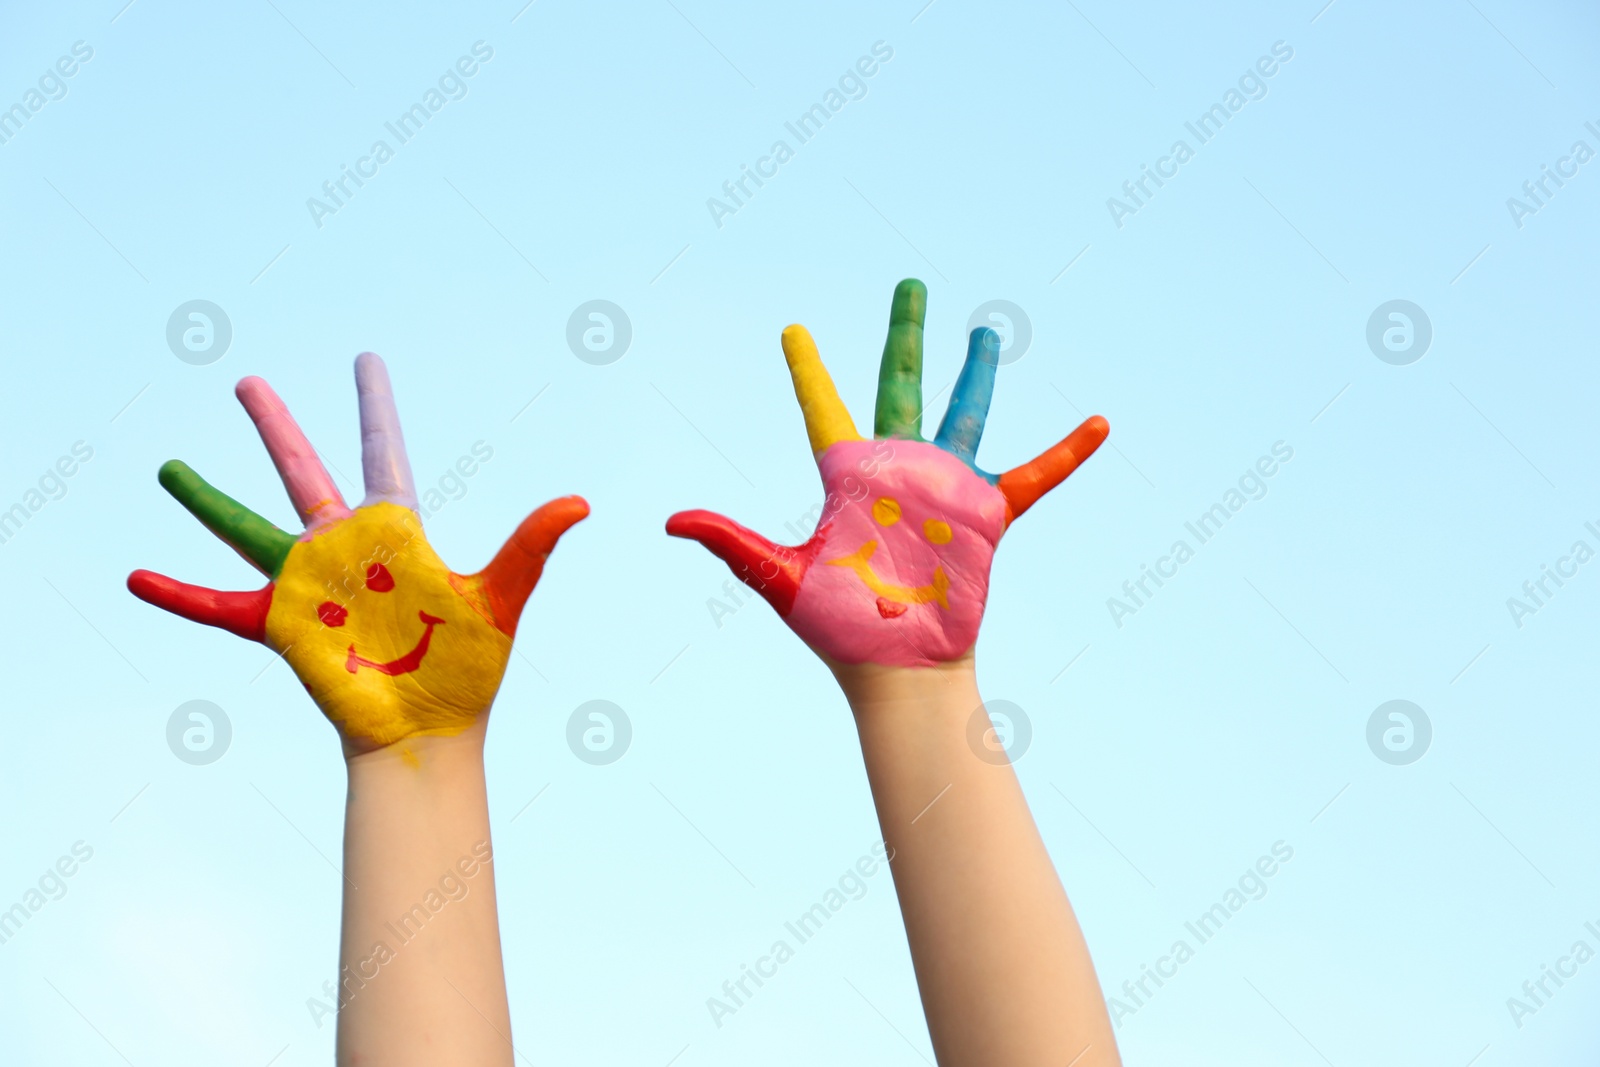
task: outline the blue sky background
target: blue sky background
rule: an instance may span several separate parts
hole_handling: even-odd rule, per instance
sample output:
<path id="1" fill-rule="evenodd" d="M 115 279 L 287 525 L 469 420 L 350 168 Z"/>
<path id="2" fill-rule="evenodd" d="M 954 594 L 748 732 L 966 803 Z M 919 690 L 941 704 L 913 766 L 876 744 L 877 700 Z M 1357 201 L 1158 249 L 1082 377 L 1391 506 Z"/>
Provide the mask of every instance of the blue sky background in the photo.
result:
<path id="1" fill-rule="evenodd" d="M 1505 1002 L 1600 924 L 1593 635 L 1600 618 L 1600 562 L 1590 562 L 1518 627 L 1506 602 L 1600 523 L 1593 449 L 1597 160 L 1517 226 L 1505 202 L 1600 124 L 1592 7 L 1471 2 L 1192 5 L 824 3 L 777 9 L 701 1 L 318 6 L 290 0 L 218 6 L 115 0 L 12 9 L 0 38 L 0 106 L 10 106 L 80 40 L 94 55 L 0 150 L 0 287 L 7 387 L 0 395 L 0 507 L 16 503 L 79 440 L 94 454 L 0 549 L 9 746 L 0 908 L 19 900 L 79 840 L 94 854 L 0 952 L 0 1023 L 11 1063 L 296 1065 L 328 1062 L 334 1035 L 306 1007 L 336 967 L 343 777 L 335 734 L 267 650 L 156 612 L 122 588 L 140 565 L 227 589 L 251 586 L 254 574 L 158 489 L 155 468 L 176 456 L 281 524 L 293 516 L 231 384 L 248 373 L 270 379 L 356 499 L 359 454 L 350 360 L 370 348 L 390 363 L 418 482 L 435 485 L 480 440 L 494 455 L 428 524 L 432 542 L 457 569 L 475 569 L 538 502 L 582 491 L 595 513 L 563 542 L 533 600 L 493 720 L 488 760 L 515 1038 L 530 1062 L 914 1064 L 932 1059 L 890 882 L 881 875 L 720 1029 L 704 1004 L 878 839 L 849 713 L 824 670 L 759 601 L 714 622 L 727 571 L 660 527 L 675 509 L 710 506 L 776 536 L 820 496 L 777 342 L 788 322 L 808 324 L 858 420 L 867 421 L 890 295 L 905 275 L 929 283 L 927 397 L 954 380 L 972 310 L 997 298 L 1025 309 L 1034 340 L 1002 373 L 980 463 L 999 470 L 1029 458 L 1096 410 L 1111 420 L 1111 445 L 1014 529 L 999 556 L 979 656 L 984 693 L 1023 708 L 1033 736 L 1017 767 L 1111 994 L 1151 964 L 1276 841 L 1294 858 L 1117 1031 L 1129 1064 L 1577 1064 L 1600 1054 L 1600 960 L 1589 962 L 1518 1028 Z M 336 213 L 316 225 L 306 204 L 480 40 L 494 57 Z M 1106 604 L 1280 440 L 1294 457 L 1135 614 L 1115 622 Z M 632 721 L 632 747 L 609 766 L 580 762 L 564 741 L 573 708 L 613 700 Z M 234 736 L 220 761 L 191 767 L 167 748 L 167 719 L 194 698 L 223 707 Z M 615 363 L 581 362 L 564 339 L 573 309 L 596 298 L 624 308 L 634 339 Z M 1366 345 L 1368 317 L 1393 298 L 1422 307 L 1434 336 L 1420 361 L 1391 366 Z M 168 316 L 194 298 L 220 305 L 234 334 L 221 359 L 191 366 L 167 347 Z M 1433 740 L 1412 764 L 1383 763 L 1365 740 L 1373 709 L 1399 698 L 1425 709 Z M 1280 40 L 1294 53 L 1207 145 L 1184 130 Z M 894 54 L 806 145 L 784 130 L 880 40 Z M 1196 155 L 1119 228 L 1106 202 L 1181 137 Z M 783 137 L 796 155 L 719 228 L 705 202 Z"/>

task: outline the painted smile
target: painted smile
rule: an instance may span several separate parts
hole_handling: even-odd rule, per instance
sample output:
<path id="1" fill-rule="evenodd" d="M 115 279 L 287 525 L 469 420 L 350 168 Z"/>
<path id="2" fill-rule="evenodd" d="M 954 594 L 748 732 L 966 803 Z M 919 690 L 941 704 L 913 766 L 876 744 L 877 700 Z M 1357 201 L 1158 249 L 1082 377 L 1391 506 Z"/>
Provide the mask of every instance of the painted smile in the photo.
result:
<path id="1" fill-rule="evenodd" d="M 829 565 L 841 566 L 851 569 L 868 588 L 877 595 L 877 607 L 883 618 L 892 618 L 904 614 L 908 606 L 935 602 L 945 610 L 949 609 L 947 593 L 950 587 L 949 579 L 941 566 L 936 566 L 929 584 L 915 587 L 897 585 L 884 581 L 871 566 L 870 561 L 877 548 L 877 541 L 866 541 L 854 554 L 826 561 Z"/>
<path id="2" fill-rule="evenodd" d="M 395 676 L 415 671 L 420 665 L 429 648 L 432 632 L 436 625 L 444 624 L 446 621 L 419 610 L 418 617 L 424 624 L 424 630 L 417 644 L 405 655 L 387 662 L 374 662 L 358 655 L 352 642 L 349 648 L 345 668 L 354 675 L 363 666 L 389 676 Z"/>

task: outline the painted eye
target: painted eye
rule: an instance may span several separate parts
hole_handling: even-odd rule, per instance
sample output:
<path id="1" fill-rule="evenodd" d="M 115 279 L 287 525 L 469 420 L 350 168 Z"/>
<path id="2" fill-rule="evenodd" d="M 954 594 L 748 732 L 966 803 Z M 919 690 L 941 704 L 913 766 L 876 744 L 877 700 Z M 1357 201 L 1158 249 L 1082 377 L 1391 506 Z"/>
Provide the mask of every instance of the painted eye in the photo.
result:
<path id="1" fill-rule="evenodd" d="M 344 625 L 348 615 L 348 610 L 342 606 L 330 601 L 325 601 L 316 608 L 319 619 L 326 625 L 330 627 L 340 627 Z"/>
<path id="2" fill-rule="evenodd" d="M 946 544 L 952 540 L 953 534 L 950 526 L 941 520 L 933 519 L 928 519 L 923 524 L 924 535 L 928 541 L 934 544 Z"/>
<path id="3" fill-rule="evenodd" d="M 896 500 L 887 497 L 883 497 L 875 501 L 872 510 L 874 520 L 880 525 L 887 527 L 892 525 L 899 521 L 902 513 L 901 508 Z"/>
<path id="4" fill-rule="evenodd" d="M 375 562 L 367 569 L 365 582 L 368 589 L 377 592 L 389 592 L 395 587 L 395 581 L 392 575 L 384 565 Z"/>

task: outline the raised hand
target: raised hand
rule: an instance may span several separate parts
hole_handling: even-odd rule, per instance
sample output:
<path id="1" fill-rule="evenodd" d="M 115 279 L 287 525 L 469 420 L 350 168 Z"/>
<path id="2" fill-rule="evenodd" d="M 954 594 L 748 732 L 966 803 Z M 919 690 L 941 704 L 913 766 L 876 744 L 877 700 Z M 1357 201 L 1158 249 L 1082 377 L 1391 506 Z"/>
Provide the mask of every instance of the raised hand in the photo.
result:
<path id="1" fill-rule="evenodd" d="M 782 334 L 782 345 L 826 493 L 822 516 L 812 538 L 800 546 L 781 546 L 719 514 L 700 510 L 680 512 L 668 519 L 667 533 L 700 541 L 769 602 L 800 637 L 831 662 L 926 667 L 966 656 L 975 644 L 986 600 L 993 551 L 1008 525 L 1073 472 L 1107 437 L 1109 425 L 1093 415 L 1063 440 L 1030 462 L 996 476 L 978 469 L 974 460 L 992 395 L 1000 342 L 992 329 L 975 329 L 946 414 L 931 444 L 921 438 L 921 389 L 926 287 L 913 278 L 896 286 L 880 371 L 873 440 L 860 437 L 805 327 L 791 324 Z"/>
<path id="2" fill-rule="evenodd" d="M 168 461 L 159 472 L 160 483 L 201 522 L 270 580 L 253 592 L 225 592 L 185 584 L 143 569 L 130 574 L 127 585 L 137 597 L 178 615 L 258 641 L 281 653 L 352 751 L 367 751 L 419 735 L 461 733 L 487 711 L 501 682 L 520 615 L 558 538 L 590 511 L 581 496 L 551 500 L 526 518 L 485 569 L 469 576 L 447 568 L 423 535 L 415 490 L 386 367 L 378 356 L 365 352 L 355 361 L 366 497 L 355 510 L 348 508 L 310 443 L 273 390 L 259 377 L 244 378 L 236 389 L 285 485 L 306 532 L 293 537 L 216 489 L 181 461 Z"/>

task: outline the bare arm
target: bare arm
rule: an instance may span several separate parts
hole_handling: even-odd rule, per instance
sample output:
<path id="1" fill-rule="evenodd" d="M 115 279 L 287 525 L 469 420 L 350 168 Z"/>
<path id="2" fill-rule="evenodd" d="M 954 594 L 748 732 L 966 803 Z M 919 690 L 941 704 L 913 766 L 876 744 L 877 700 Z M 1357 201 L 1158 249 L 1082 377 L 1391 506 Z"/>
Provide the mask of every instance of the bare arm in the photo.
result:
<path id="1" fill-rule="evenodd" d="M 975 462 L 1001 355 L 1001 341 L 992 329 L 975 328 L 946 413 L 932 442 L 923 439 L 921 386 L 926 288 L 913 278 L 898 285 L 891 306 L 871 439 L 857 429 L 804 326 L 791 325 L 781 340 L 826 495 L 815 534 L 801 546 L 781 546 L 723 516 L 705 511 L 682 511 L 667 521 L 668 533 L 697 540 L 732 567 L 835 672 L 856 714 L 865 761 L 886 842 L 933 1044 L 944 1067 L 1086 1067 L 1119 1063 L 1108 1016 L 1084 940 L 1008 763 L 981 760 L 968 741 L 968 723 L 981 704 L 973 674 L 973 652 L 986 602 L 992 554 L 1009 526 L 1093 454 L 1110 430 L 1096 415 L 1033 460 L 999 474 L 985 473 Z"/>
<path id="2" fill-rule="evenodd" d="M 1009 762 L 980 759 L 969 742 L 969 722 L 981 703 L 970 658 L 931 668 L 838 667 L 834 668 L 854 712 L 882 833 L 893 857 L 891 865 L 927 1021 L 938 1061 L 946 1067 L 1013 1065 L 1104 1067 L 1120 1063 L 1110 1023 L 1087 946 Z"/>
<path id="3" fill-rule="evenodd" d="M 472 575 L 451 571 L 426 541 L 388 373 L 379 357 L 367 352 L 355 360 L 367 498 L 352 510 L 278 395 L 260 378 L 245 378 L 235 390 L 258 429 L 307 532 L 298 538 L 278 528 L 173 460 L 161 468 L 160 484 L 269 580 L 250 593 L 208 590 L 141 569 L 128 577 L 129 591 L 161 608 L 264 644 L 281 654 L 340 736 L 348 771 L 340 973 L 328 989 L 339 1006 L 338 1063 L 389 1066 L 511 1064 L 510 1031 L 496 912 L 482 754 L 488 712 L 503 677 L 520 615 L 559 536 L 589 513 L 578 496 L 551 501 L 529 515 L 484 569 Z"/>
<path id="4" fill-rule="evenodd" d="M 340 1007 L 337 1054 L 339 1064 L 426 1065 L 510 1065 L 513 1055 L 498 923 L 482 754 L 483 724 L 455 737 L 429 737 L 350 757 L 344 850 L 345 875 L 338 989 Z"/>

